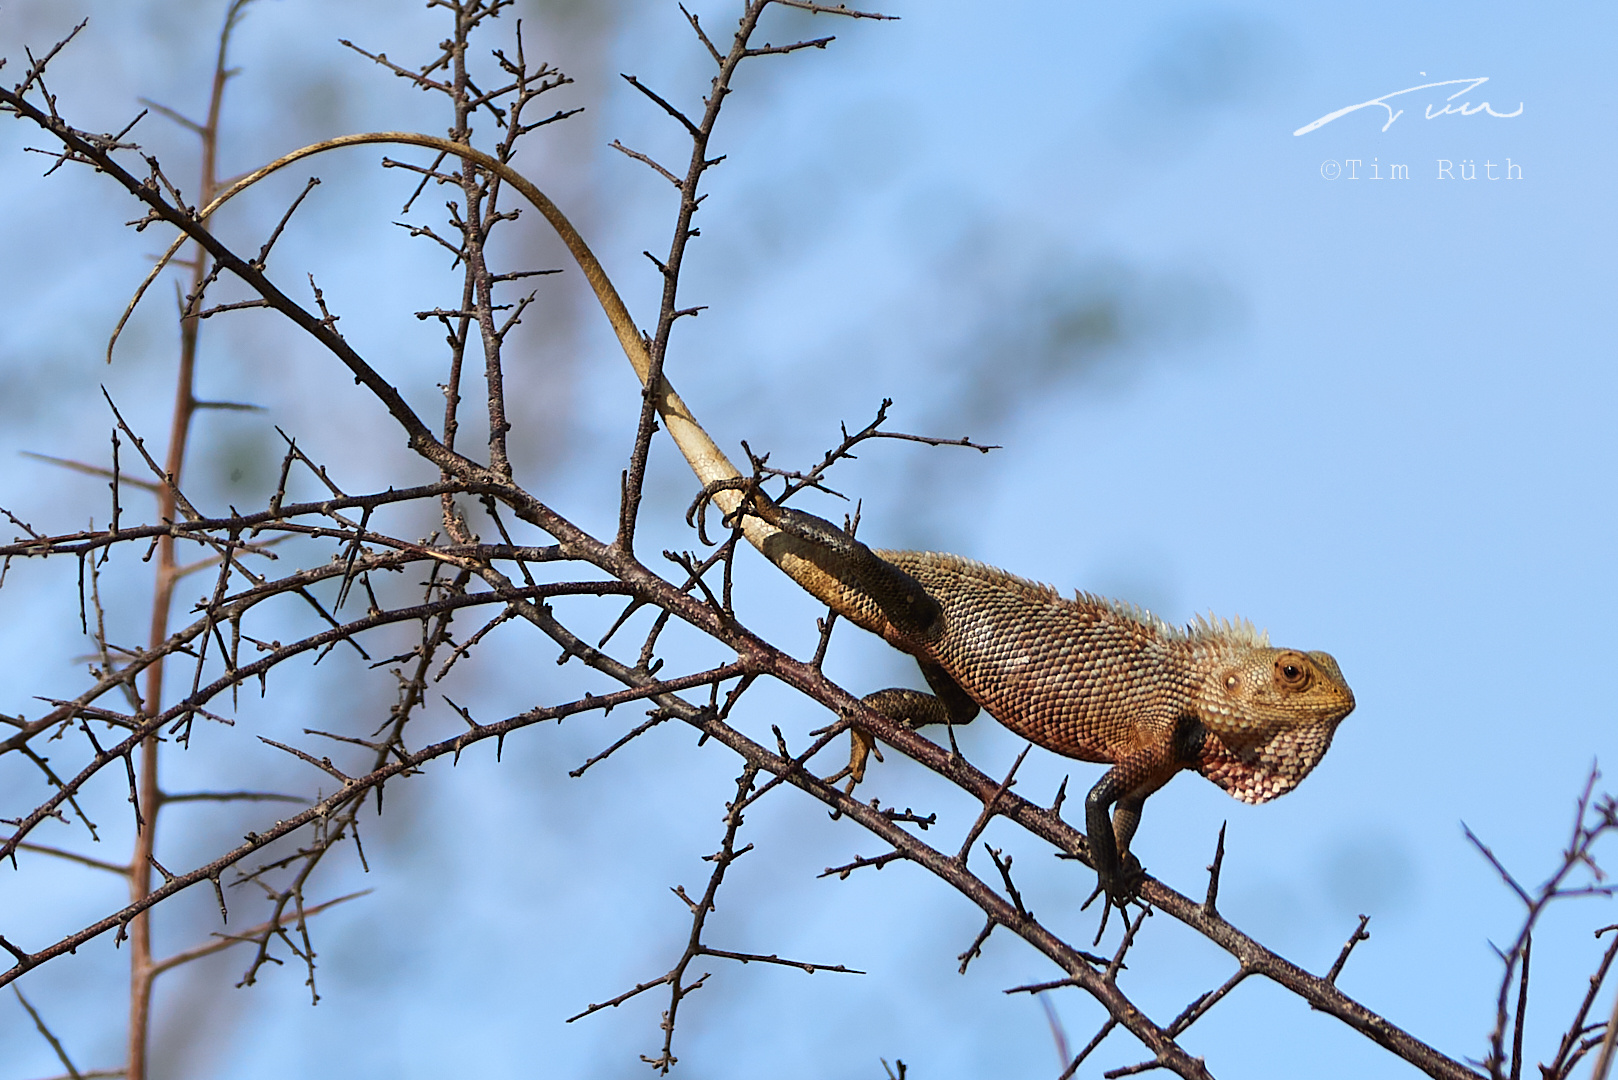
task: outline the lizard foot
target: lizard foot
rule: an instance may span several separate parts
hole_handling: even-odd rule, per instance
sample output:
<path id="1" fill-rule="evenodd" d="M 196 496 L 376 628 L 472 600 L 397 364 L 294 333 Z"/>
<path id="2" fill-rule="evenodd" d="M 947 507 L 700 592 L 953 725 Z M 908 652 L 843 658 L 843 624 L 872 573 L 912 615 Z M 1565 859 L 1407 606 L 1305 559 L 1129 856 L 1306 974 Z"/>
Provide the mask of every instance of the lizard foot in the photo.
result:
<path id="1" fill-rule="evenodd" d="M 757 496 L 761 494 L 758 480 L 754 478 L 735 476 L 714 481 L 706 485 L 696 497 L 686 513 L 687 524 L 696 526 L 701 543 L 711 547 L 715 543 L 708 538 L 705 528 L 707 506 L 720 491 L 740 491 L 743 497 L 736 509 L 722 516 L 721 523 L 725 528 L 734 528 L 743 516 L 750 513 L 757 514 Z"/>
<path id="2" fill-rule="evenodd" d="M 1129 903 L 1139 903 L 1139 889 L 1146 875 L 1138 859 L 1132 854 L 1126 854 L 1123 867 L 1114 873 L 1105 873 L 1098 871 L 1097 885 L 1081 907 L 1081 911 L 1086 910 L 1098 897 L 1105 896 L 1100 923 L 1093 945 L 1099 944 L 1107 926 L 1112 908 L 1117 908 L 1127 921 Z"/>
<path id="3" fill-rule="evenodd" d="M 891 688 L 866 695 L 861 701 L 875 711 L 913 730 L 926 724 L 946 722 L 950 719 L 947 707 L 935 696 L 911 689 Z M 824 779 L 830 784 L 848 778 L 848 793 L 863 780 L 869 758 L 874 755 L 879 762 L 885 760 L 875 738 L 866 728 L 855 725 L 849 728 L 851 739 L 849 766 Z M 822 728 L 810 734 L 819 735 L 831 729 Z"/>
<path id="4" fill-rule="evenodd" d="M 874 711 L 912 730 L 933 723 L 968 722 L 972 714 L 963 705 L 958 718 L 952 718 L 950 707 L 937 696 L 912 689 L 890 688 L 867 695 L 861 700 Z M 844 793 L 850 793 L 863 780 L 869 759 L 873 754 L 878 761 L 884 760 L 875 736 L 864 727 L 854 725 L 849 728 L 851 739 L 849 765 L 824 780 L 834 784 L 847 778 L 848 783 Z M 828 727 L 813 731 L 811 735 L 820 735 L 832 729 Z M 956 687 L 955 692 L 965 700 L 965 696 Z M 971 710 L 977 709 L 968 700 Z"/>
<path id="5" fill-rule="evenodd" d="M 850 727 L 850 757 L 849 764 L 837 772 L 825 778 L 825 782 L 834 784 L 846 778 L 848 783 L 844 793 L 851 793 L 856 785 L 863 781 L 869 759 L 873 754 L 879 762 L 884 760 L 880 749 L 874 737 L 863 728 Z"/>

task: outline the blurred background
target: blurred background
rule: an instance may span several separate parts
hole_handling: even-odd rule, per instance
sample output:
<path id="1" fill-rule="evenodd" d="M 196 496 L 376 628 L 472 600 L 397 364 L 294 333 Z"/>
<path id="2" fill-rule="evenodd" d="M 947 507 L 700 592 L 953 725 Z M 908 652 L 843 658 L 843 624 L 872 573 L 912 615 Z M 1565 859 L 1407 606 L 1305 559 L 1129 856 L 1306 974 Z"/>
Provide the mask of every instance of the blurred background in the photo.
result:
<path id="1" fill-rule="evenodd" d="M 1519 905 L 1460 832 L 1464 821 L 1528 884 L 1554 869 L 1591 763 L 1613 758 L 1615 339 L 1610 89 L 1618 17 L 1608 5 L 1407 4 L 969 4 L 896 0 L 891 24 L 772 14 L 768 40 L 836 34 L 828 50 L 751 61 L 722 117 L 681 301 L 708 308 L 676 329 L 668 372 L 717 439 L 804 468 L 890 396 L 894 428 L 1002 445 L 994 454 L 876 443 L 831 482 L 863 505 L 861 536 L 876 545 L 952 550 L 1055 585 L 1130 599 L 1177 623 L 1209 611 L 1252 618 L 1282 644 L 1334 653 L 1360 702 L 1321 767 L 1284 801 L 1248 808 L 1190 775 L 1151 798 L 1134 850 L 1157 877 L 1198 896 L 1220 824 L 1230 822 L 1220 906 L 1236 925 L 1310 970 L 1327 969 L 1362 912 L 1372 931 L 1339 980 L 1346 992 L 1452 1056 L 1481 1058 Z M 388 814 L 361 818 L 370 873 L 345 853 L 321 867 L 315 898 L 375 890 L 315 920 L 319 1005 L 294 961 L 234 990 L 248 957 L 230 951 L 161 982 L 153 1073 L 173 1077 L 639 1075 L 660 1046 L 660 991 L 570 1025 L 564 1018 L 666 971 L 683 949 L 690 918 L 669 887 L 705 883 L 738 761 L 666 724 L 576 780 L 566 774 L 642 718 L 623 711 L 542 727 L 388 789 Z M 815 877 L 880 845 L 791 791 L 753 809 L 707 937 L 716 946 L 858 967 L 860 977 L 726 964 L 682 1008 L 675 1049 L 686 1077 L 872 1077 L 900 1058 L 914 1078 L 1056 1075 L 1063 1066 L 1041 1002 L 1001 990 L 1058 974 L 1008 933 L 957 976 L 980 914 L 915 867 Z M 133 205 L 103 178 L 23 151 L 44 138 L 16 124 L 0 127 L 0 503 L 43 532 L 106 521 L 106 484 L 19 456 L 24 451 L 104 462 L 111 424 L 99 386 L 158 447 L 167 429 L 175 348 L 172 286 L 155 288 L 107 367 L 105 337 L 167 234 L 122 229 Z M 672 1 L 522 2 L 525 46 L 577 80 L 549 98 L 586 112 L 535 137 L 518 163 L 582 226 L 643 325 L 654 319 L 660 280 L 640 251 L 666 252 L 676 203 L 668 182 L 607 146 L 615 138 L 683 170 L 684 134 L 618 73 L 698 110 L 711 65 Z M 440 105 L 337 43 L 341 38 L 413 65 L 447 35 L 443 14 L 397 0 L 261 0 L 236 34 L 221 173 L 234 175 L 299 144 L 354 130 L 447 128 Z M 330 360 L 259 312 L 205 323 L 199 394 L 264 405 L 264 413 L 206 413 L 189 464 L 191 497 L 212 510 L 260 505 L 275 485 L 282 427 L 349 491 L 431 479 L 383 414 Z M 322 180 L 271 262 L 289 291 L 314 272 L 348 339 L 435 416 L 442 331 L 409 316 L 459 297 L 447 256 L 394 225 L 413 180 L 364 149 L 318 163 Z M 597 535 L 610 530 L 639 398 L 627 366 L 571 268 L 540 287 L 510 371 L 519 479 Z M 49 71 L 60 109 L 77 127 L 121 129 L 145 98 L 200 116 L 223 5 L 213 0 L 16 0 L 0 9 L 7 78 L 87 14 L 91 23 Z M 1252 979 L 1182 1040 L 1220 1076 L 1416 1075 L 1337 1022 Z M 248 761 L 267 785 L 308 783 L 255 735 L 374 728 L 393 699 L 393 677 L 335 665 L 282 671 L 275 693 L 167 762 L 179 787 Z M 73 565 L 13 565 L 0 596 L 0 712 L 29 714 L 84 682 Z M 20 982 L 84 1069 L 120 1061 L 128 969 L 108 936 Z M 37 946 L 118 908 L 124 887 L 108 875 L 36 859 L 0 873 L 0 925 L 10 940 Z M 1536 940 L 1528 1045 L 1547 1059 L 1588 983 L 1613 906 L 1595 899 L 1561 908 Z M 449 694 L 481 717 L 510 714 L 595 683 L 515 625 L 455 674 Z M 1227 955 L 1163 917 L 1136 944 L 1123 987 L 1161 1023 L 1234 970 Z M 1094 933 L 1090 873 L 1000 821 L 985 838 L 1011 852 L 1028 906 L 1075 941 Z M 737 594 L 743 621 L 803 656 L 813 650 L 815 605 L 750 555 Z M 947 849 L 977 808 L 893 754 L 861 791 L 938 817 Z M 641 550 L 696 546 L 680 518 L 696 487 L 672 447 L 657 445 Z M 211 857 L 266 811 L 172 809 L 159 848 L 171 869 Z M 835 637 L 827 670 L 855 692 L 920 682 L 911 660 L 847 628 Z M 21 1006 L 0 1001 L 0 1076 L 39 1078 L 61 1070 Z M 1464 101 L 1518 117 L 1437 115 L 1451 86 L 1358 111 L 1299 137 L 1293 131 L 1337 109 L 1427 82 L 1488 76 Z M 827 716 L 765 685 L 736 721 L 766 742 L 772 722 L 796 745 Z M 221 230 L 255 248 L 309 172 L 297 169 L 234 209 Z M 103 586 L 114 637 L 140 638 L 148 571 L 129 556 Z M 209 895 L 158 909 L 158 953 L 193 945 L 218 924 Z M 1019 773 L 1019 792 L 1047 803 L 1065 774 L 1083 792 L 1101 770 L 1035 750 Z M 1002 775 L 1023 744 L 986 719 L 958 733 L 974 764 Z M 153 116 L 136 133 L 183 182 L 196 168 L 185 132 Z M 564 267 L 562 252 L 525 218 L 500 249 L 513 267 Z M 120 776 L 89 800 L 113 860 L 128 850 Z M 1105 1018 L 1075 989 L 1046 997 L 1074 1048 Z M 6 806 L 44 797 L 37 774 L 5 764 Z M 1139 1046 L 1118 1034 L 1080 1075 L 1140 1060 Z M 711 34 L 729 34 L 734 4 L 695 3 Z M 460 722 L 438 705 L 416 739 Z M 416 217 L 430 222 L 446 196 L 430 188 Z M 850 507 L 825 497 L 805 507 L 839 518 Z M 484 47 L 511 47 L 506 18 Z"/>

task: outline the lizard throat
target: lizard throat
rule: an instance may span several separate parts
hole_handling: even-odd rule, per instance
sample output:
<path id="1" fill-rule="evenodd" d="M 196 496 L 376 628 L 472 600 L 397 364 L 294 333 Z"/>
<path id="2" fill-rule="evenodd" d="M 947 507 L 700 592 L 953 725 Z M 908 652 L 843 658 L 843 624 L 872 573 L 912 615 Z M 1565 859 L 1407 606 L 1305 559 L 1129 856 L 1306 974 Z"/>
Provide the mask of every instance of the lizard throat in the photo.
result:
<path id="1" fill-rule="evenodd" d="M 1251 804 L 1267 802 L 1291 790 L 1306 777 L 1328 750 L 1339 720 L 1324 720 L 1279 730 L 1263 742 L 1232 748 L 1211 731 L 1205 741 L 1198 771 L 1240 801 Z"/>

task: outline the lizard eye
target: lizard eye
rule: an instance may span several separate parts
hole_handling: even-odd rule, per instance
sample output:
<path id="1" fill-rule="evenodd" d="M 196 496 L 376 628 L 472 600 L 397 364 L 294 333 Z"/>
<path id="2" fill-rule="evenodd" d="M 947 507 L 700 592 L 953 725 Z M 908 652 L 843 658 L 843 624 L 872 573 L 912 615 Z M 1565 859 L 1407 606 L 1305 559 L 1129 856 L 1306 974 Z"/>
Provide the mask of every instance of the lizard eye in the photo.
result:
<path id="1" fill-rule="evenodd" d="M 1285 689 L 1296 691 L 1301 690 L 1308 686 L 1312 678 L 1312 670 L 1307 660 L 1300 654 L 1293 652 L 1285 652 L 1276 658 L 1274 669 L 1276 681 Z"/>
<path id="2" fill-rule="evenodd" d="M 1227 690 L 1234 691 L 1240 686 L 1240 677 L 1236 674 L 1232 673 L 1227 676 L 1225 680 L 1225 686 Z"/>

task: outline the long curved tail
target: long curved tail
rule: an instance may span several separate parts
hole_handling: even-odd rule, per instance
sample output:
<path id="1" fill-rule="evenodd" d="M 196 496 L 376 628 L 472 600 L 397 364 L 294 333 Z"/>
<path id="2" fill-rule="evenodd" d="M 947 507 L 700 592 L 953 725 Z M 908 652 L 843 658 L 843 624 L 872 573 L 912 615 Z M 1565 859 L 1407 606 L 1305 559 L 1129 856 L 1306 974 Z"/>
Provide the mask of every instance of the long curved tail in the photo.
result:
<path id="1" fill-rule="evenodd" d="M 556 205 L 533 184 L 503 162 L 461 145 L 428 136 L 411 135 L 401 140 L 448 151 L 500 175 L 537 208 L 567 246 L 594 293 L 643 387 L 650 385 L 652 361 L 640 331 L 607 274 L 581 235 Z M 739 523 L 746 539 L 799 585 L 829 604 L 847 591 L 820 549 L 749 514 Z M 660 377 L 656 387 L 651 388 L 653 403 L 667 431 L 703 486 L 742 475 L 707 433 L 665 377 Z M 727 515 L 735 510 L 743 497 L 737 490 L 717 491 L 712 500 Z"/>
<path id="2" fill-rule="evenodd" d="M 590 248 L 565 215 L 538 187 L 506 163 L 462 143 L 414 132 L 389 131 L 350 134 L 299 148 L 232 182 L 197 214 L 204 221 L 228 201 L 267 176 L 302 159 L 344 147 L 372 144 L 412 145 L 432 149 L 498 175 L 541 213 L 570 251 L 606 315 L 625 354 L 644 387 L 650 380 L 652 362 L 641 334 L 618 293 Z M 712 440 L 665 377 L 653 391 L 654 405 L 665 427 L 702 485 L 740 477 L 740 472 Z M 745 538 L 806 590 L 829 603 L 838 592 L 836 579 L 822 565 L 825 555 L 812 545 L 787 534 L 750 514 L 740 522 Z M 131 311 L 159 272 L 175 255 L 186 238 L 182 233 L 160 259 L 129 305 Z M 736 491 L 719 491 L 712 501 L 726 514 L 733 512 L 743 497 Z"/>

